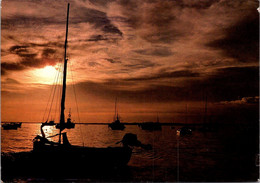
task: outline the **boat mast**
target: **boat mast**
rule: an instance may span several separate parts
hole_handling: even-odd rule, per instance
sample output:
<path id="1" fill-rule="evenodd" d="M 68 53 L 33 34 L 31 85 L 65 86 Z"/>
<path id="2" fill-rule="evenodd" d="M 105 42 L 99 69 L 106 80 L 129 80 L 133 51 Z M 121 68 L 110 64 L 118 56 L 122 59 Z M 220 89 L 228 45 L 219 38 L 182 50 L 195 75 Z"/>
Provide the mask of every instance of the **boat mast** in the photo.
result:
<path id="1" fill-rule="evenodd" d="M 206 93 L 205 100 L 205 109 L 204 113 L 205 111 L 204 118 L 204 124 L 206 124 L 207 120 L 207 95 Z"/>
<path id="2" fill-rule="evenodd" d="M 185 118 L 185 122 L 187 125 L 188 115 L 187 117 L 188 111 L 188 106 L 186 102 L 186 111 Z"/>
<path id="3" fill-rule="evenodd" d="M 115 108 L 114 121 L 118 118 L 117 109 L 117 98 L 116 96 L 115 103 Z"/>
<path id="4" fill-rule="evenodd" d="M 61 133 L 62 131 L 65 127 L 65 115 L 64 117 L 65 103 L 66 87 L 66 83 L 67 67 L 67 60 L 68 62 L 67 55 L 67 50 L 66 52 L 67 46 L 68 29 L 69 12 L 69 9 L 70 5 L 68 2 L 67 13 L 66 30 L 66 34 L 64 48 L 64 63 L 63 80 L 63 85 L 62 92 L 61 105 L 60 122 L 60 128 L 59 139 L 59 143 L 61 143 Z"/>

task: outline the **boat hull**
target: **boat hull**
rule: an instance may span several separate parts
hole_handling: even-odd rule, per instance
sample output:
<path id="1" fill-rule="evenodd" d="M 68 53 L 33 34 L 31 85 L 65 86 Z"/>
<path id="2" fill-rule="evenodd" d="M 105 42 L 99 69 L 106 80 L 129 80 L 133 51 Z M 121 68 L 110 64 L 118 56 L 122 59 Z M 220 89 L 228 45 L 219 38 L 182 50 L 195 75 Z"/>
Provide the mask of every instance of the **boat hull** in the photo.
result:
<path id="1" fill-rule="evenodd" d="M 156 123 L 152 122 L 143 122 L 145 123 L 141 123 L 137 125 L 143 130 L 154 131 L 159 131 L 163 128 L 161 128 L 161 124 L 157 122 Z"/>
<path id="2" fill-rule="evenodd" d="M 64 126 L 64 128 L 71 129 L 71 128 L 75 128 L 75 123 L 65 123 Z M 60 129 L 60 127 L 61 127 L 59 123 L 58 124 L 57 123 L 55 127 L 57 128 L 55 129 Z"/>
<path id="3" fill-rule="evenodd" d="M 115 167 L 119 167 L 126 166 L 130 159 L 132 153 L 132 149 L 128 147 L 113 147 L 101 148 L 73 146 L 68 146 L 45 145 L 41 147 L 33 147 L 36 149 L 30 152 L 10 153 L 1 156 L 2 162 L 2 170 L 3 176 L 13 175 L 14 174 L 21 174 L 21 175 L 29 173 L 34 174 L 42 172 L 45 174 L 49 172 L 57 172 L 57 168 L 63 174 L 67 172 L 71 174 L 78 173 L 87 173 L 84 171 L 95 170 L 93 169 L 99 170 L 104 168 Z"/>
<path id="4" fill-rule="evenodd" d="M 17 128 L 21 128 L 21 123 L 5 123 L 7 124 L 2 124 L 3 129 L 6 130 L 16 130 Z"/>
<path id="5" fill-rule="evenodd" d="M 56 145 L 50 144 L 40 145 L 34 144 L 34 149 L 33 151 L 34 155 L 35 155 L 49 159 L 53 159 L 55 161 L 62 161 L 66 160 L 66 163 L 77 164 L 81 162 L 81 163 L 86 164 L 93 166 L 122 166 L 126 165 L 129 161 L 131 157 L 132 149 L 128 147 L 109 147 L 105 148 L 87 147 L 67 145 Z"/>
<path id="6" fill-rule="evenodd" d="M 120 123 L 110 123 L 112 124 L 108 124 L 108 127 L 112 129 L 113 130 L 124 130 L 125 128 L 124 124 Z"/>

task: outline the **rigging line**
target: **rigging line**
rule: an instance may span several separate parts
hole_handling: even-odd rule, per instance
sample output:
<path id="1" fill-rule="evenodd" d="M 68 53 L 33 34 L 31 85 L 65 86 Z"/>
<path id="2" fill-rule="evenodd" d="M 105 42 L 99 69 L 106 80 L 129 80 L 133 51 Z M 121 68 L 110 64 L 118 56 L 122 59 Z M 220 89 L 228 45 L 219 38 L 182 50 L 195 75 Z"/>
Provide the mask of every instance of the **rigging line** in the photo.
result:
<path id="1" fill-rule="evenodd" d="M 72 81 L 73 90 L 76 104 L 78 119 L 79 124 L 80 122 L 79 110 L 78 105 L 76 93 L 75 84 L 73 76 L 72 68 L 72 64 L 73 63 L 69 62 L 70 67 L 69 68 L 70 73 Z M 83 144 L 84 147 L 84 140 L 82 130 L 80 127 L 80 133 L 82 138 Z"/>
<path id="2" fill-rule="evenodd" d="M 70 61 L 69 64 L 70 62 L 70 67 L 68 67 L 70 72 L 69 72 L 71 76 L 73 89 L 74 96 L 77 110 L 78 115 L 78 119 L 80 123 L 79 111 L 78 106 L 76 93 L 75 84 L 73 76 L 73 73 L 71 67 L 72 69 L 72 65 Z"/>
<path id="3" fill-rule="evenodd" d="M 51 104 L 48 116 L 48 120 L 51 112 L 51 111 L 54 99 L 56 91 L 56 90 L 58 83 L 58 76 L 56 79 L 56 83 L 54 87 L 54 92 L 52 98 Z M 59 74 L 58 75 L 59 77 Z"/>
<path id="4" fill-rule="evenodd" d="M 44 121 L 45 116 L 49 105 L 50 101 L 54 88 L 55 81 L 56 79 L 56 75 L 52 85 L 50 94 L 48 100 L 45 110 L 42 121 Z M 56 72 L 56 74 L 57 74 L 57 73 Z M 48 120 L 48 119 L 47 118 L 47 120 Z"/>
<path id="5" fill-rule="evenodd" d="M 54 113 L 54 119 L 56 119 L 57 110 L 59 110 L 58 105 L 58 98 L 60 97 L 59 92 L 60 94 L 60 87 L 58 87 L 57 96 L 58 94 L 56 101 L 56 103 Z M 62 69 L 61 65 L 60 63 L 58 70 L 60 76 L 61 71 L 61 67 Z M 61 77 L 58 77 L 57 84 L 59 84 L 60 78 Z"/>
<path id="6" fill-rule="evenodd" d="M 57 79 L 58 75 L 57 71 L 56 73 L 54 81 L 53 79 L 53 84 L 52 85 L 50 94 L 48 100 L 44 113 L 42 121 L 44 121 L 45 116 L 49 105 L 52 94 L 54 89 L 54 85 Z M 48 118 L 47 119 L 48 121 Z"/>
<path id="7" fill-rule="evenodd" d="M 57 98 L 58 111 L 62 110 L 61 109 L 61 106 L 59 105 L 58 104 L 60 104 L 59 102 L 60 102 L 58 99 L 61 99 L 62 91 L 62 84 L 63 80 L 62 76 L 63 78 L 62 74 L 59 78 L 59 82 L 58 80 L 60 88 L 59 86 L 58 88 L 58 95 L 57 93 L 58 97 L 57 96 L 58 100 Z M 63 64 L 61 64 L 60 67 L 60 73 L 64 73 L 62 71 L 63 68 Z M 59 117 L 61 116 L 58 116 L 58 120 L 60 120 Z"/>
<path id="8" fill-rule="evenodd" d="M 55 73 L 57 73 L 57 74 L 55 78 L 54 93 L 53 91 L 52 100 L 50 106 L 48 117 L 48 120 L 52 109 L 53 102 L 55 95 L 57 86 L 57 82 L 59 77 L 59 71 Z"/>

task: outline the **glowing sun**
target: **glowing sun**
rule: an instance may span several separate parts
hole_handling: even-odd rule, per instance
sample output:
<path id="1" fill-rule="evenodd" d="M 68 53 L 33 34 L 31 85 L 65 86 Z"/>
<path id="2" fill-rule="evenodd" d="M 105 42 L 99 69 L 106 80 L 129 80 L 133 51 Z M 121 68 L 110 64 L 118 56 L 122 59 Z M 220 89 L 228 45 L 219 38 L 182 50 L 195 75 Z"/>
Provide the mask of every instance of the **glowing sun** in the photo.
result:
<path id="1" fill-rule="evenodd" d="M 37 83 L 48 84 L 52 84 L 58 73 L 58 70 L 54 68 L 56 67 L 50 66 L 46 66 L 43 68 L 39 69 L 35 69 L 33 72 L 34 77 L 36 77 L 33 79 L 37 80 Z"/>

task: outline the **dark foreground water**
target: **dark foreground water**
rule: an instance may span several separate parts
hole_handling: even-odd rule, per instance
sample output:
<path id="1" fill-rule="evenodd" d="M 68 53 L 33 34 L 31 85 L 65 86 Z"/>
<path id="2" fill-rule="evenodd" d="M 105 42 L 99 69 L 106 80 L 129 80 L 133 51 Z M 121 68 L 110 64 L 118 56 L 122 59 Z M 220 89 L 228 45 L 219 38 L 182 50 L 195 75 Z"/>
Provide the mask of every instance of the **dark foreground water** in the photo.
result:
<path id="1" fill-rule="evenodd" d="M 112 173 L 100 172 L 95 175 L 87 175 L 82 177 L 70 176 L 60 179 L 49 177 L 22 176 L 9 178 L 7 181 L 44 182 L 89 182 L 106 181 L 113 182 L 117 181 L 124 182 L 157 181 L 168 181 L 172 182 L 181 181 L 256 181 L 259 177 L 259 173 L 257 164 L 258 142 L 258 126 L 238 125 L 221 125 L 217 131 L 204 133 L 194 130 L 192 135 L 180 137 L 176 135 L 176 131 L 180 126 L 175 126 L 174 130 L 169 126 L 163 126 L 161 131 L 144 131 L 134 125 L 126 125 L 125 131 L 112 131 L 105 125 L 83 125 L 77 124 L 75 129 L 67 130 L 69 139 L 71 144 L 94 147 L 118 146 L 115 143 L 121 140 L 125 133 L 132 133 L 137 134 L 139 140 L 145 144 L 152 144 L 153 150 L 144 150 L 139 148 L 135 148 L 128 166 L 123 169 L 119 169 L 112 170 Z M 38 134 L 40 134 L 40 124 L 29 124 L 23 123 L 21 128 L 17 130 L 1 130 L 1 147 L 2 153 L 32 151 L 32 139 Z M 44 127 L 46 136 L 50 136 L 59 132 L 54 127 Z M 2 176 L 2 181 L 6 178 Z"/>

